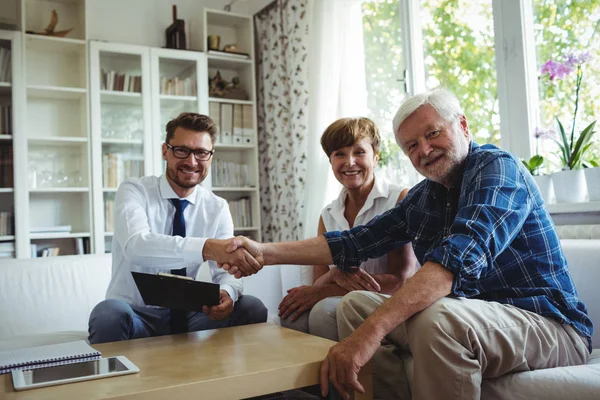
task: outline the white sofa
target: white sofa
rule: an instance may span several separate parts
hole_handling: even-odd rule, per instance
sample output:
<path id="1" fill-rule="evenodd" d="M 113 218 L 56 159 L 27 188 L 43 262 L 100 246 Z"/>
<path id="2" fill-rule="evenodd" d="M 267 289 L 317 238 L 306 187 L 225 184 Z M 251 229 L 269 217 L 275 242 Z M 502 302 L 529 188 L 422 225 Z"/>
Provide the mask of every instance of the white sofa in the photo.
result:
<path id="1" fill-rule="evenodd" d="M 103 299 L 111 276 L 111 255 L 87 255 L 19 260 L 0 260 L 0 350 L 5 350 L 87 338 L 87 321 L 92 308 Z M 600 240 L 563 240 L 562 244 L 580 296 L 590 311 L 592 320 L 598 325 L 593 340 L 596 349 L 588 365 L 584 366 L 533 371 L 515 374 L 492 381 L 485 380 L 483 386 L 483 398 L 493 395 L 497 398 L 516 399 L 600 399 Z M 255 276 L 245 279 L 245 293 L 254 295 L 261 299 L 268 308 L 270 321 L 277 321 L 277 306 L 288 288 L 311 282 L 310 269 L 295 266 L 268 267 Z M 202 266 L 199 279 L 208 280 L 208 267 Z M 407 368 L 410 376 L 411 362 L 407 359 Z"/>

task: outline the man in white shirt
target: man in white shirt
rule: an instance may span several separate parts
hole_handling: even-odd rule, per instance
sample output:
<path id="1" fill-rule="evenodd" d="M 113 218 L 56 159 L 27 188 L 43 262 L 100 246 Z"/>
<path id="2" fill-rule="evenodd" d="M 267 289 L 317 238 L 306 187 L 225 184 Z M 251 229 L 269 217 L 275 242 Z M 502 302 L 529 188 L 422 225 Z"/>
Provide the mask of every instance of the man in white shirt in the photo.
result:
<path id="1" fill-rule="evenodd" d="M 242 283 L 218 267 L 214 261 L 208 261 L 213 282 L 220 285 L 220 304 L 212 307 L 203 306 L 203 312 L 187 312 L 145 305 L 130 272 L 158 273 L 163 272 L 196 277 L 201 264 L 206 260 L 215 260 L 215 253 L 224 256 L 226 252 L 216 239 L 233 237 L 233 223 L 227 202 L 199 185 L 206 177 L 212 161 L 216 131 L 214 123 L 209 117 L 193 113 L 183 113 L 166 125 L 166 139 L 162 146 L 163 159 L 167 162 L 166 173 L 160 177 L 150 176 L 126 180 L 120 185 L 115 198 L 115 227 L 112 251 L 113 259 L 112 278 L 107 291 L 106 299 L 93 309 L 89 322 L 89 339 L 91 343 L 98 343 L 264 322 L 268 312 L 260 300 L 251 296 L 242 296 Z M 232 255 L 236 262 L 257 267 L 257 262 L 244 250 Z"/>

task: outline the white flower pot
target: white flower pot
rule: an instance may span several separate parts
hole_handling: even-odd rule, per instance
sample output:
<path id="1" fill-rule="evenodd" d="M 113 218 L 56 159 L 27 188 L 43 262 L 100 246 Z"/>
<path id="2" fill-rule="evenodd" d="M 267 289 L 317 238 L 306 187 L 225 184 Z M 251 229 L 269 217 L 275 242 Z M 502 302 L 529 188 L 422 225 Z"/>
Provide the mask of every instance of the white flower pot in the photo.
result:
<path id="1" fill-rule="evenodd" d="M 600 201 L 600 167 L 596 167 L 594 168 L 588 168 L 584 170 L 589 198 L 590 201 Z"/>
<path id="2" fill-rule="evenodd" d="M 534 175 L 533 178 L 537 185 L 540 191 L 541 195 L 547 205 L 549 203 L 553 200 L 552 198 L 554 189 L 553 188 L 553 183 L 551 175 L 537 175 L 539 176 Z"/>
<path id="3" fill-rule="evenodd" d="M 554 173 L 552 177 L 556 199 L 556 203 L 579 203 L 587 201 L 587 190 L 584 172 L 581 168 L 576 170 L 565 170 Z"/>

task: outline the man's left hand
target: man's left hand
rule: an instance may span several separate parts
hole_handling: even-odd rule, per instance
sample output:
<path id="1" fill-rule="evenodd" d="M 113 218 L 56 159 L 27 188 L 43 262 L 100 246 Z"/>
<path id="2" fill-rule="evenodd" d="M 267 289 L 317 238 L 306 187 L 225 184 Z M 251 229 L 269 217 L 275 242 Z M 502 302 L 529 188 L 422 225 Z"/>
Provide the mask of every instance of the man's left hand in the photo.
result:
<path id="1" fill-rule="evenodd" d="M 234 307 L 233 301 L 226 290 L 220 290 L 220 304 L 213 307 L 203 306 L 203 311 L 207 316 L 210 319 L 214 321 L 219 321 L 223 320 L 227 318 L 232 314 Z"/>
<path id="2" fill-rule="evenodd" d="M 373 356 L 380 346 L 380 341 L 366 335 L 361 335 L 358 330 L 351 335 L 339 343 L 330 348 L 327 356 L 321 365 L 320 378 L 321 392 L 323 397 L 327 396 L 328 390 L 328 381 L 331 381 L 333 385 L 342 397 L 347 400 L 349 399 L 352 392 L 357 391 L 361 393 L 365 392 L 364 388 L 358 381 L 358 375 L 360 370 Z"/>

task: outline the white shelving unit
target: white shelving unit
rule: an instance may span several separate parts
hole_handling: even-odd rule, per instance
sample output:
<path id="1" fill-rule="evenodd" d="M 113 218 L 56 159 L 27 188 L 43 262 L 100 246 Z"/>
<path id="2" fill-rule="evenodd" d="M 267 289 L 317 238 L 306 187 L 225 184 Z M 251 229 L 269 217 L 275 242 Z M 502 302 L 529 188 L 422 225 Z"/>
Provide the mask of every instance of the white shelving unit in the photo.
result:
<path id="1" fill-rule="evenodd" d="M 161 146 L 165 139 L 166 131 L 166 123 L 183 112 L 208 113 L 208 103 L 206 94 L 208 89 L 207 77 L 206 56 L 202 53 L 191 51 L 152 48 L 150 51 L 151 69 L 153 129 L 154 174 L 158 176 L 164 173 L 166 166 L 162 156 Z"/>
<path id="2" fill-rule="evenodd" d="M 208 113 L 206 59 L 204 54 L 199 52 L 164 49 L 91 41 L 90 48 L 91 95 L 94 203 L 102 206 L 94 208 L 94 241 L 97 252 L 109 252 L 112 246 L 114 205 L 114 198 L 118 185 L 126 178 L 145 175 L 161 175 L 165 168 L 162 158 L 161 145 L 164 141 L 166 122 L 183 112 Z M 106 75 L 113 71 L 115 76 L 126 74 L 130 77 L 116 79 L 131 80 L 132 75 L 141 77 L 140 91 L 119 90 L 119 84 L 111 86 Z"/>
<path id="3" fill-rule="evenodd" d="M 206 46 L 208 75 L 212 78 L 218 73 L 228 83 L 235 77 L 239 78 L 239 86 L 248 94 L 246 99 L 227 98 L 208 93 L 209 113 L 220 125 L 219 141 L 216 145 L 210 180 L 213 192 L 229 201 L 234 221 L 235 233 L 248 236 L 261 241 L 258 153 L 256 110 L 254 55 L 254 34 L 252 17 L 220 10 L 204 9 L 204 45 L 207 46 L 208 35 L 216 35 L 220 37 L 220 51 L 226 45 L 236 43 L 239 52 L 248 54 L 248 58 L 244 59 L 224 54 L 211 54 Z"/>
<path id="4" fill-rule="evenodd" d="M 73 238 L 89 238 L 93 225 L 92 217 L 90 140 L 88 108 L 88 66 L 85 15 L 85 1 L 37 0 L 21 0 L 25 99 L 23 144 L 18 148 L 23 150 L 25 173 L 20 177 L 18 185 L 25 187 L 22 218 L 17 218 L 19 231 L 17 238 L 25 237 L 23 247 L 19 246 L 18 258 L 33 256 L 45 247 L 60 247 L 60 255 L 75 254 L 77 247 Z M 47 36 L 27 32 L 43 32 L 53 9 L 57 11 L 60 20 L 55 30 L 74 28 L 64 37 Z M 47 228 L 48 232 L 30 232 L 31 227 Z"/>
<path id="5" fill-rule="evenodd" d="M 21 208 L 14 206 L 20 204 L 27 195 L 24 187 L 18 183 L 25 172 L 20 164 L 23 156 L 21 152 L 14 150 L 27 141 L 24 140 L 22 127 L 23 93 L 22 68 L 21 64 L 22 54 L 21 34 L 17 32 L 0 30 L 0 50 L 2 54 L 1 60 L 6 60 L 10 54 L 10 63 L 7 71 L 0 71 L 0 258 L 12 258 L 28 248 L 26 238 L 19 234 L 24 231 L 17 225 L 22 219 L 23 214 Z M 5 121 L 8 117 L 10 122 Z"/>
<path id="6" fill-rule="evenodd" d="M 6 247 L 14 248 L 16 258 L 32 257 L 32 245 L 36 245 L 38 251 L 45 247 L 60 247 L 60 255 L 75 254 L 83 241 L 86 252 L 99 253 L 110 251 L 113 232 L 106 215 L 107 206 L 114 198 L 119 182 L 128 177 L 165 173 L 161 150 L 167 121 L 186 111 L 210 114 L 210 104 L 228 107 L 246 117 L 242 141 L 231 136 L 225 141 L 221 131 L 215 150 L 212 173 L 202 184 L 240 209 L 244 208 L 247 215 L 242 223 L 236 223 L 235 232 L 260 240 L 260 220 L 258 162 L 252 16 L 205 9 L 202 41 L 210 34 L 220 35 L 222 44 L 236 43 L 249 56 L 245 59 L 199 52 L 89 40 L 85 18 L 93 18 L 86 9 L 87 0 L 20 0 L 21 32 L 0 32 L 0 48 L 10 48 L 12 56 L 12 80 L 0 82 L 0 106 L 12 105 L 12 128 L 10 132 L 0 131 L 0 148 L 12 148 L 12 173 L 8 173 L 8 164 L 2 164 L 1 172 L 12 177 L 0 182 L 0 212 L 14 212 L 14 229 L 0 234 L 0 258 Z M 238 76 L 239 86 L 248 94 L 246 99 L 231 99 L 209 95 L 209 80 L 217 71 L 228 81 Z M 212 184 L 216 162 L 244 166 L 243 179 Z M 60 20 L 55 30 L 73 29 L 64 37 L 42 35 L 47 24 L 53 9 L 57 11 Z"/>
<path id="7" fill-rule="evenodd" d="M 150 67 L 150 48 L 141 46 L 90 41 L 90 77 L 92 133 L 92 157 L 94 209 L 94 243 L 97 254 L 110 251 L 112 237 L 105 235 L 105 231 L 112 231 L 114 207 L 114 197 L 118 186 L 124 179 L 152 174 L 154 170 L 152 163 L 153 146 L 152 133 Z"/>

